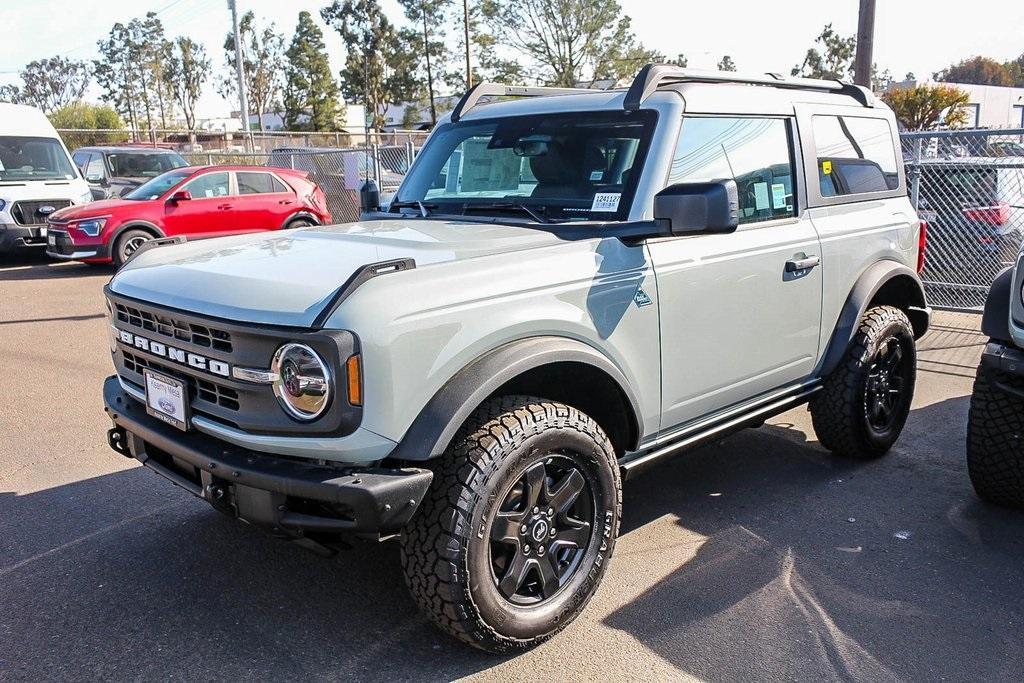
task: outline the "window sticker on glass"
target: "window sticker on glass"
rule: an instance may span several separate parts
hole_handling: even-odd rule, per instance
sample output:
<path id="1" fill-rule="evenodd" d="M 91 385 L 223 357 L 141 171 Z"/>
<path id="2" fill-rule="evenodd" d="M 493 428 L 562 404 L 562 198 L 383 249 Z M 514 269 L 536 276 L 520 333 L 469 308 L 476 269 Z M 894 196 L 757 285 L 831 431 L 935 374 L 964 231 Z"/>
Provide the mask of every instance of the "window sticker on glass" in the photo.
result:
<path id="1" fill-rule="evenodd" d="M 518 191 L 521 171 L 521 158 L 515 155 L 512 149 L 488 149 L 488 139 L 469 139 L 463 145 L 463 170 L 460 190 L 465 193 L 479 192 Z"/>
<path id="2" fill-rule="evenodd" d="M 591 172 L 590 177 L 590 181 L 594 182 L 601 181 L 603 176 L 603 171 L 596 170 Z"/>
<path id="3" fill-rule="evenodd" d="M 781 183 L 773 183 L 771 187 L 772 193 L 772 207 L 776 209 L 787 207 L 786 198 L 786 192 L 785 185 Z"/>
<path id="4" fill-rule="evenodd" d="M 621 193 L 596 193 L 591 208 L 591 212 L 617 212 L 621 197 Z"/>
<path id="5" fill-rule="evenodd" d="M 755 209 L 759 211 L 767 209 L 769 204 L 768 184 L 764 182 L 758 182 L 753 184 L 753 188 L 755 197 Z"/>
<path id="6" fill-rule="evenodd" d="M 822 172 L 827 175 L 832 173 L 832 162 L 829 160 L 823 160 L 822 163 Z"/>

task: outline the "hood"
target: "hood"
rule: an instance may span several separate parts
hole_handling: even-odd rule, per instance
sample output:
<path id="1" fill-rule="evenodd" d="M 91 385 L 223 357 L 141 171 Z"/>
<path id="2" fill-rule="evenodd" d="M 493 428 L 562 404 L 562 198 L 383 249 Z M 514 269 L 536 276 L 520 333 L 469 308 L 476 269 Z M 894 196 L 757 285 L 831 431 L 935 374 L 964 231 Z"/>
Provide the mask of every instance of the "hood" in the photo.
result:
<path id="1" fill-rule="evenodd" d="M 79 201 L 84 194 L 89 191 L 89 185 L 79 178 L 72 179 L 55 179 L 24 181 L 0 181 L 0 199 L 5 200 L 8 204 L 21 200 L 36 200 L 59 199 Z"/>
<path id="2" fill-rule="evenodd" d="M 308 328 L 335 293 L 358 268 L 367 264 L 401 258 L 414 258 L 417 268 L 550 245 L 560 242 L 554 234 L 537 228 L 456 221 L 397 219 L 329 226 L 206 240 L 152 249 L 136 257 L 112 279 L 110 287 L 116 293 L 176 309 L 237 321 Z"/>
<path id="3" fill-rule="evenodd" d="M 112 210 L 122 207 L 126 200 L 114 199 L 109 199 L 105 200 L 95 201 L 84 204 L 75 205 L 61 209 L 51 214 L 50 221 L 61 222 L 71 220 L 77 220 L 96 216 L 109 215 Z"/>

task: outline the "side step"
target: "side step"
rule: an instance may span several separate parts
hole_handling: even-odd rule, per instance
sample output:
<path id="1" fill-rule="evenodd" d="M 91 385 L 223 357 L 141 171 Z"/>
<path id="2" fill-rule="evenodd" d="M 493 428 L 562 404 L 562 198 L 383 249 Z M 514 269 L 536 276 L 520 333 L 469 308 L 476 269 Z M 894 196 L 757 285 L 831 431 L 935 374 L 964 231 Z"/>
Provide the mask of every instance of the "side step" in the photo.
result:
<path id="1" fill-rule="evenodd" d="M 657 442 L 649 448 L 628 454 L 620 461 L 623 480 L 666 458 L 741 429 L 761 423 L 767 419 L 808 401 L 822 386 L 820 381 L 774 393 L 755 402 L 741 405 L 683 428 L 663 441 Z"/>

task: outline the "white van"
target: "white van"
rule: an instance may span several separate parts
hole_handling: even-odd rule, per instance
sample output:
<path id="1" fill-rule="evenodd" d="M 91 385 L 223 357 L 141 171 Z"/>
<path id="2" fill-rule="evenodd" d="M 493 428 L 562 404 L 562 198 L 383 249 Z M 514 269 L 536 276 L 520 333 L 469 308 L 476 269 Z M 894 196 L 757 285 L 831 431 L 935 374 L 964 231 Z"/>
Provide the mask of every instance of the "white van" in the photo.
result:
<path id="1" fill-rule="evenodd" d="M 0 254 L 31 246 L 45 247 L 47 217 L 59 208 L 90 202 L 93 198 L 89 186 L 70 158 L 68 151 L 54 128 L 44 114 L 34 107 L 0 102 Z"/>

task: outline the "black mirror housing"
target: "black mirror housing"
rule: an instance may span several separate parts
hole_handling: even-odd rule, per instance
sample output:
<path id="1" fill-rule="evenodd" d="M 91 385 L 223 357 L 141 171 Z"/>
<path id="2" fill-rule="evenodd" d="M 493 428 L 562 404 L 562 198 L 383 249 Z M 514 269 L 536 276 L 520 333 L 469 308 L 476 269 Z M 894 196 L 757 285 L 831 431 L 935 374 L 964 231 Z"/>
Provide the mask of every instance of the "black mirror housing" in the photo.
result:
<path id="1" fill-rule="evenodd" d="M 360 188 L 360 207 L 362 213 L 372 213 L 380 210 L 380 194 L 378 186 L 375 180 L 371 179 L 367 179 Z"/>
<path id="2" fill-rule="evenodd" d="M 707 233 L 727 233 L 735 231 L 738 225 L 738 190 L 735 181 L 730 179 L 679 183 L 667 187 L 654 197 L 654 218 L 665 234 L 684 235 Z"/>

